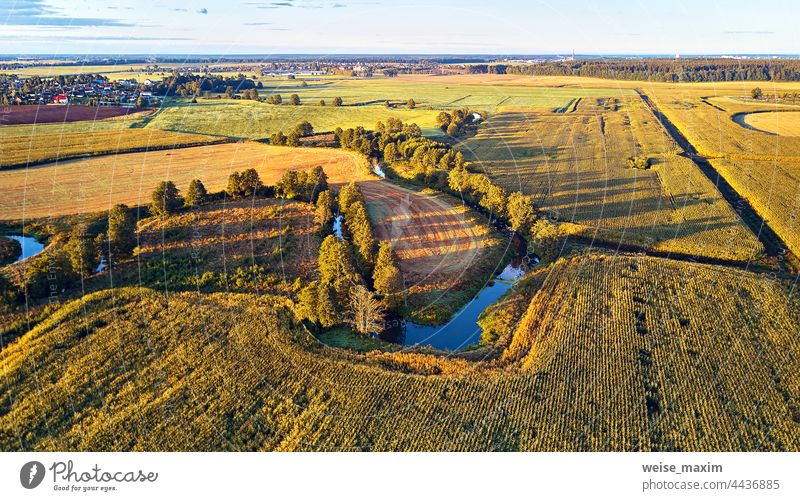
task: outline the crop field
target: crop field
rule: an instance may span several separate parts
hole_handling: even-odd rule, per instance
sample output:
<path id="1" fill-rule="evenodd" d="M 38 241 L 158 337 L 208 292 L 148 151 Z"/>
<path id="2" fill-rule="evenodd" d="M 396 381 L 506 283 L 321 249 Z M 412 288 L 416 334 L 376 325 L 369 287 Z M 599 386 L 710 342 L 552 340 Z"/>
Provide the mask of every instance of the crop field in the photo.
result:
<path id="1" fill-rule="evenodd" d="M 585 98 L 566 107 L 562 113 L 506 112 L 491 116 L 475 137 L 470 138 L 459 146 L 476 169 L 484 171 L 510 191 L 519 190 L 534 197 L 538 206 L 556 220 L 577 226 L 568 226 L 568 231 L 586 238 L 644 246 L 653 250 L 742 261 L 752 259 L 764 249 L 721 196 L 715 187 L 690 160 L 679 156 L 679 149 L 638 97 L 623 98 Z M 627 164 L 630 157 L 646 157 L 652 165 L 647 169 L 632 168 Z"/>
<path id="2" fill-rule="evenodd" d="M 383 105 L 362 106 L 322 107 L 317 100 L 302 106 L 273 105 L 251 101 L 201 100 L 196 104 L 185 103 L 164 107 L 147 126 L 164 130 L 257 139 L 267 138 L 270 134 L 280 131 L 288 134 L 300 122 L 309 121 L 317 132 L 332 131 L 337 127 L 347 128 L 359 126 L 372 129 L 377 121 L 394 117 L 406 122 L 414 122 L 431 132 L 436 126 L 435 120 L 436 112 L 429 110 L 388 109 Z"/>
<path id="3" fill-rule="evenodd" d="M 800 411 L 798 407 L 797 310 L 779 284 L 750 273 L 658 259 L 596 256 L 558 262 L 546 275 L 499 366 L 411 353 L 374 353 L 356 355 L 320 346 L 302 331 L 291 328 L 287 301 L 279 297 L 235 294 L 164 294 L 148 289 L 119 289 L 94 293 L 59 309 L 0 354 L 0 402 L 15 402 L 0 414 L 0 446 L 4 450 L 579 450 L 645 451 L 650 450 L 796 450 L 800 445 Z M 35 373 L 39 385 L 28 384 Z"/>
<path id="4" fill-rule="evenodd" d="M 386 99 L 401 104 L 410 98 L 414 99 L 418 107 L 447 108 L 468 107 L 483 111 L 492 112 L 504 106 L 523 106 L 531 109 L 548 110 L 566 105 L 572 98 L 614 95 L 626 95 L 633 92 L 629 89 L 606 87 L 608 82 L 601 86 L 545 87 L 532 77 L 520 77 L 512 80 L 478 75 L 453 77 L 424 75 L 403 75 L 393 78 L 319 80 L 309 80 L 305 87 L 297 80 L 287 80 L 271 86 L 268 80 L 263 81 L 265 87 L 260 93 L 265 96 L 274 93 L 284 95 L 297 93 L 302 100 L 315 103 L 322 99 L 328 101 L 337 96 L 342 97 L 345 104 L 383 103 Z"/>
<path id="5" fill-rule="evenodd" d="M 39 133 L 34 135 L 8 136 L 0 135 L 0 168 L 15 166 L 23 166 L 73 158 L 105 155 L 134 150 L 178 148 L 183 146 L 208 144 L 224 141 L 220 138 L 208 136 L 161 131 L 156 129 L 133 129 L 118 128 L 93 132 Z"/>
<path id="6" fill-rule="evenodd" d="M 352 153 L 344 151 L 307 148 L 301 149 L 269 146 L 258 143 L 236 143 L 178 149 L 132 153 L 66 161 L 23 169 L 0 171 L 0 187 L 7 195 L 0 203 L 0 219 L 26 219 L 105 210 L 118 203 L 137 205 L 149 203 L 152 190 L 162 180 L 171 179 L 181 190 L 185 190 L 191 180 L 199 177 L 210 191 L 219 191 L 225 188 L 228 176 L 234 171 L 255 168 L 265 183 L 275 183 L 285 171 L 292 169 L 308 169 L 318 165 L 326 169 L 334 182 L 338 179 L 342 182 L 351 180 L 355 174 L 364 171 L 364 160 Z"/>
<path id="7" fill-rule="evenodd" d="M 800 221 L 797 216 L 800 204 L 797 194 L 800 186 L 800 137 L 775 134 L 752 129 L 753 119 L 764 127 L 764 120 L 781 123 L 783 115 L 796 116 L 793 112 L 760 113 L 781 110 L 792 110 L 791 106 L 778 106 L 767 102 L 762 104 L 744 99 L 750 90 L 736 88 L 731 90 L 725 89 L 715 96 L 710 90 L 679 87 L 658 89 L 653 94 L 663 112 L 740 194 L 746 198 L 754 208 L 776 231 L 794 253 L 800 252 Z"/>

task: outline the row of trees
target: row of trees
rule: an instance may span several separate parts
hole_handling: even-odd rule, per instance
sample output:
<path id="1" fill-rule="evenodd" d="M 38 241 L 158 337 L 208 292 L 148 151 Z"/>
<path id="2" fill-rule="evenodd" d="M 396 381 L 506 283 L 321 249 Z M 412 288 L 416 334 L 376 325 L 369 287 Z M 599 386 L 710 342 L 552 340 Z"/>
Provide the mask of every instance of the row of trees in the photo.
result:
<path id="1" fill-rule="evenodd" d="M 323 328 L 327 328 L 343 323 L 349 323 L 356 332 L 366 335 L 382 331 L 387 310 L 395 307 L 399 304 L 404 286 L 402 275 L 396 256 L 389 242 L 382 242 L 378 245 L 368 218 L 362 193 L 354 182 L 341 188 L 335 200 L 329 190 L 322 191 L 318 197 L 315 212 L 315 221 L 325 229 L 330 223 L 337 208 L 344 217 L 346 229 L 341 238 L 333 235 L 326 236 L 321 245 L 318 259 L 319 279 L 312 282 L 302 289 L 299 295 L 297 311 L 300 317 Z M 368 281 L 373 283 L 374 292 L 369 289 Z M 369 281 L 363 277 L 371 277 Z"/>
<path id="2" fill-rule="evenodd" d="M 581 76 L 617 79 L 676 82 L 760 81 L 780 80 L 787 81 L 800 81 L 800 61 L 793 59 L 742 59 L 702 58 L 661 59 L 646 58 L 648 59 L 596 59 L 561 61 L 552 61 L 527 65 L 479 64 L 467 66 L 467 70 L 472 73 L 542 75 Z"/>

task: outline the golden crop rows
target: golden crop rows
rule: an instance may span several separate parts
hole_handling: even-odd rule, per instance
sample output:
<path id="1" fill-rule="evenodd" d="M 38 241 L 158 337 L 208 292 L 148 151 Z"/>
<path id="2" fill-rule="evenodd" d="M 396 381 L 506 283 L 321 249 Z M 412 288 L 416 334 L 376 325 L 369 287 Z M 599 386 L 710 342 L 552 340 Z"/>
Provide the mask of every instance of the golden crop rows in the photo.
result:
<path id="1" fill-rule="evenodd" d="M 143 289 L 119 289 L 100 292 L 69 304 L 0 353 L 0 448 L 9 449 L 62 450 L 571 450 L 797 450 L 800 446 L 800 372 L 797 311 L 780 284 L 747 272 L 658 259 L 596 256 L 577 258 L 538 272 L 547 274 L 500 363 L 477 363 L 410 353 L 373 353 L 362 355 L 321 347 L 302 330 L 292 329 L 285 300 L 273 296 L 169 294 Z"/>

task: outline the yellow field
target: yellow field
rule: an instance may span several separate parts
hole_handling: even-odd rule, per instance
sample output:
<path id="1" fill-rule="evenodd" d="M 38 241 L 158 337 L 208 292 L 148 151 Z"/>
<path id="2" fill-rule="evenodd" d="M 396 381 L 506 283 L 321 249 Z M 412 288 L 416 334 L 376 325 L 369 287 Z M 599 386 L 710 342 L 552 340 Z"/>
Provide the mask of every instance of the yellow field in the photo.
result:
<path id="1" fill-rule="evenodd" d="M 61 308 L 0 353 L 0 401 L 14 401 L 0 416 L 0 450 L 411 450 L 635 451 L 664 450 L 719 451 L 800 450 L 800 370 L 797 309 L 777 282 L 750 273 L 644 257 L 587 257 L 559 263 L 539 273 L 546 276 L 540 290 L 531 292 L 531 303 L 499 365 L 400 352 L 359 355 L 322 347 L 300 329 L 292 329 L 285 298 L 238 294 L 164 294 L 152 290 L 119 288 L 90 295 Z"/>
<path id="2" fill-rule="evenodd" d="M 363 170 L 364 160 L 353 153 L 337 150 L 274 147 L 256 143 L 238 143 L 126 154 L 67 161 L 24 169 L 0 171 L 0 188 L 6 195 L 0 203 L 0 219 L 26 219 L 93 211 L 106 210 L 118 202 L 136 205 L 149 203 L 151 192 L 160 180 L 173 180 L 180 190 L 185 190 L 190 180 L 200 178 L 210 192 L 225 189 L 230 172 L 251 168 L 256 168 L 265 183 L 272 184 L 286 171 L 292 169 L 307 169 L 318 165 L 323 166 L 333 181 L 349 181 Z"/>
<path id="3" fill-rule="evenodd" d="M 800 136 L 800 111 L 783 111 L 777 112 L 752 113 L 745 116 L 745 122 L 753 128 L 783 136 Z"/>
<path id="4" fill-rule="evenodd" d="M 609 98 L 583 98 L 571 112 L 551 113 L 514 111 L 492 115 L 476 136 L 458 146 L 475 167 L 485 171 L 509 191 L 520 190 L 533 196 L 538 206 L 558 221 L 576 224 L 564 229 L 588 238 L 641 245 L 659 251 L 698 255 L 724 259 L 749 260 L 764 249 L 709 181 L 689 159 L 679 156 L 679 149 L 638 97 Z M 646 156 L 653 165 L 645 170 L 628 167 L 628 158 Z"/>
<path id="5" fill-rule="evenodd" d="M 753 113 L 774 111 L 777 105 L 748 101 L 747 96 L 754 83 L 723 87 L 717 91 L 700 87 L 659 87 L 651 94 L 661 110 L 726 179 L 737 192 L 746 197 L 754 208 L 773 228 L 795 254 L 800 253 L 800 220 L 796 215 L 800 209 L 800 137 L 777 135 L 747 128 L 734 120 L 743 120 L 752 127 L 753 119 L 763 127 L 770 127 L 769 120 L 782 122 L 784 115 L 796 117 L 797 113 L 786 111 L 774 113 Z M 778 87 L 781 92 L 796 90 L 799 86 L 795 83 L 793 88 L 785 84 Z M 781 110 L 791 110 L 792 106 L 780 106 Z"/>

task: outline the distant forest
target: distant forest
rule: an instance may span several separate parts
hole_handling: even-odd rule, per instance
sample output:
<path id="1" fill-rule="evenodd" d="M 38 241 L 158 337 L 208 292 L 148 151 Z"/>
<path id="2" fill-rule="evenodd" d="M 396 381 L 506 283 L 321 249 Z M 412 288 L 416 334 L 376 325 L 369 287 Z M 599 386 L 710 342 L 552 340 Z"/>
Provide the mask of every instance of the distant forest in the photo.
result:
<path id="1" fill-rule="evenodd" d="M 690 59 L 604 59 L 558 61 L 519 65 L 495 64 L 477 64 L 466 67 L 470 73 L 483 73 L 562 76 L 578 76 L 630 80 L 644 80 L 670 82 L 711 82 L 748 80 L 757 81 L 800 81 L 800 59 L 708 59 L 694 58 Z"/>

